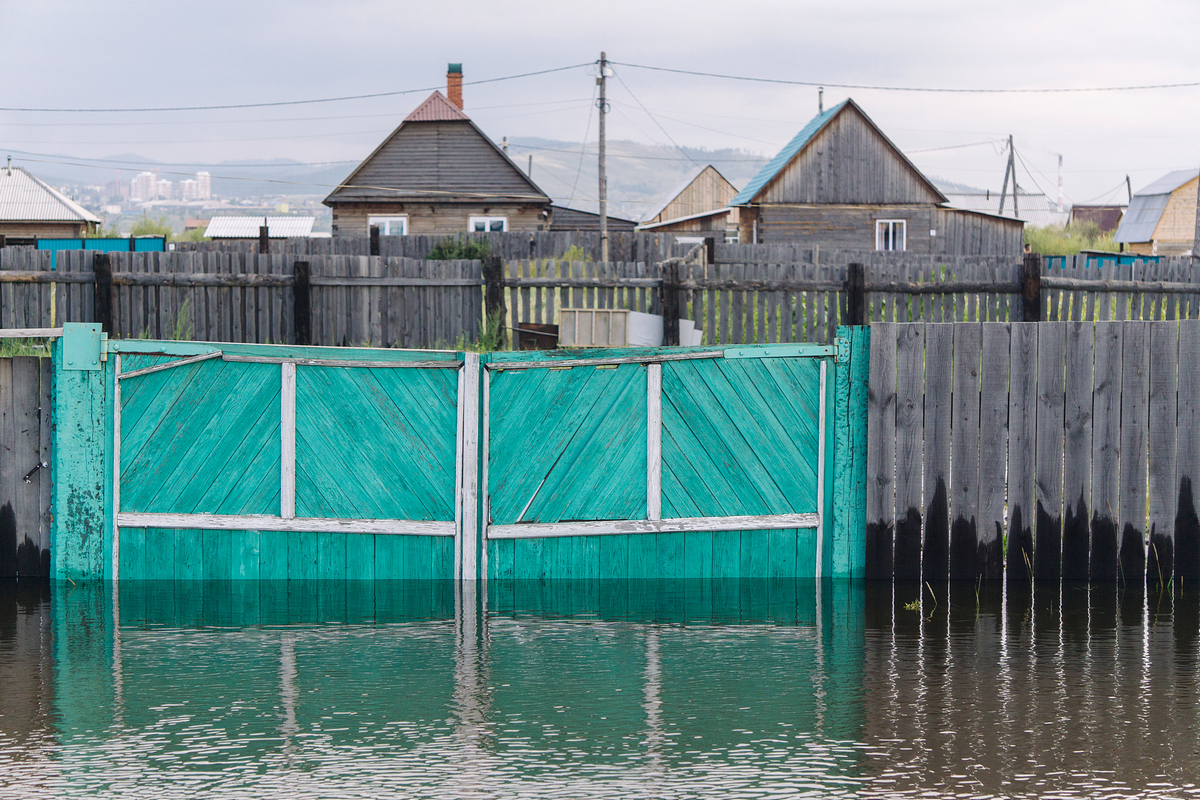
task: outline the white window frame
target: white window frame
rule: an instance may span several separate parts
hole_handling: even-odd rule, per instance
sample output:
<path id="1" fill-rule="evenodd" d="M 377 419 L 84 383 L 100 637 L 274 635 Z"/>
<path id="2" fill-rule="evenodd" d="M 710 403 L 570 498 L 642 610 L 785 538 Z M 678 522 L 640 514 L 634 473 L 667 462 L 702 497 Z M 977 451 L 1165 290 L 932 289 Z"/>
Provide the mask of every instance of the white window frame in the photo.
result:
<path id="1" fill-rule="evenodd" d="M 378 225 L 380 229 L 380 235 L 391 236 L 399 235 L 404 236 L 408 234 L 408 219 L 407 215 L 380 215 L 380 216 L 368 216 L 368 227 Z M 398 223 L 399 230 L 395 229 Z"/>
<path id="2" fill-rule="evenodd" d="M 877 219 L 875 223 L 875 250 L 880 251 L 886 251 L 901 252 L 906 251 L 907 241 L 907 222 L 903 219 Z M 892 228 L 892 248 L 885 248 L 885 237 L 884 233 L 888 226 Z M 899 243 L 899 247 L 896 246 L 897 238 Z"/>
<path id="3" fill-rule="evenodd" d="M 502 223 L 502 230 L 499 232 L 508 232 L 507 216 L 470 216 L 468 222 L 468 232 L 472 233 L 476 232 L 476 224 L 483 224 L 485 228 L 484 232 L 494 232 L 490 230 L 492 223 L 498 222 Z"/>

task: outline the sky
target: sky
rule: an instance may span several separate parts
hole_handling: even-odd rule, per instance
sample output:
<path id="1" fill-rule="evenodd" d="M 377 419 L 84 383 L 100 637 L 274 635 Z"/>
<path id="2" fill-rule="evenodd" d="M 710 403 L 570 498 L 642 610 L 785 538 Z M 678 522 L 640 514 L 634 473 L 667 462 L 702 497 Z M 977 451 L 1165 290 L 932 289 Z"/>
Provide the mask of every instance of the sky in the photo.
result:
<path id="1" fill-rule="evenodd" d="M 1062 155 L 1066 203 L 1124 202 L 1126 174 L 1135 191 L 1168 171 L 1200 166 L 1200 87 L 1076 92 L 928 92 L 837 86 L 961 89 L 1070 89 L 1200 82 L 1200 4 L 1192 0 L 1146 0 L 1142 2 L 1015 0 L 1003 4 L 939 0 L 889 2 L 744 0 L 740 2 L 545 2 L 538 0 L 423 2 L 212 0 L 202 4 L 56 0 L 0 0 L 4 37 L 0 52 L 0 153 L 36 172 L 55 162 L 130 154 L 166 162 L 214 163 L 285 157 L 307 163 L 356 162 L 366 156 L 432 89 L 444 87 L 447 62 L 463 63 L 466 113 L 491 137 L 536 137 L 569 142 L 596 141 L 595 64 L 602 50 L 614 62 L 609 87 L 608 139 L 774 154 L 818 111 L 816 87 L 673 73 L 644 67 L 823 84 L 826 107 L 851 96 L 926 175 L 998 191 L 1007 159 L 1002 142 L 1013 135 L 1021 187 L 1057 196 L 1058 157 Z M 183 111 L 25 111 L 12 109 L 126 109 L 274 103 L 403 91 L 387 97 L 255 108 Z"/>

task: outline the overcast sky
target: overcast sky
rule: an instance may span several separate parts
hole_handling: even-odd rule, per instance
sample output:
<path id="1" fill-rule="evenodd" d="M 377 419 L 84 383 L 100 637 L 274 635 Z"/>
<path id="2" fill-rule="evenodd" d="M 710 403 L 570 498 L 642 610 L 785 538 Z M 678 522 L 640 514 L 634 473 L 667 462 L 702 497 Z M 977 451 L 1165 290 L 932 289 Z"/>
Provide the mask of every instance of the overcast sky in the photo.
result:
<path id="1" fill-rule="evenodd" d="M 1108 87 L 1200 81 L 1200 2 L 1193 0 L 980 3 L 949 0 L 894 2 L 656 2 L 617 0 L 602 2 L 358 2 L 354 0 L 211 0 L 205 3 L 0 0 L 2 98 L 4 108 L 127 108 L 276 102 L 419 89 L 393 97 L 283 107 L 151 113 L 64 113 L 0 111 L 0 155 L 23 151 L 86 158 L 131 154 L 168 161 L 211 162 L 282 157 L 308 162 L 358 161 L 435 87 L 443 87 L 447 62 L 462 62 L 467 82 L 594 62 L 602 49 L 617 63 L 610 88 L 609 138 L 713 148 L 738 147 L 757 154 L 773 155 L 817 110 L 816 88 L 654 72 L 632 64 L 785 80 L 900 87 L 980 89 Z M 851 96 L 927 175 L 998 190 L 1006 161 L 998 142 L 1010 134 L 1030 172 L 1020 168 L 1021 187 L 1056 194 L 1058 154 L 1063 155 L 1067 202 L 1124 201 L 1124 177 L 1131 175 L 1134 191 L 1167 171 L 1200 166 L 1200 87 L 1058 94 L 939 93 L 828 87 L 826 106 Z M 575 142 L 596 139 L 594 64 L 561 72 L 465 87 L 466 111 L 492 138 L 534 136 Z"/>

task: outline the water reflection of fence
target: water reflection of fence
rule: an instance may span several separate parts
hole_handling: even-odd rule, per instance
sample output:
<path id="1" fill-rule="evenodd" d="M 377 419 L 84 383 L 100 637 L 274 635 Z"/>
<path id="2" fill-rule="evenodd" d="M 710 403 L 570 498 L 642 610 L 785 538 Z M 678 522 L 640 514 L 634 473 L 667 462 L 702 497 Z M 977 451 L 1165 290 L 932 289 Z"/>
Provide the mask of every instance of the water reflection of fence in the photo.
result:
<path id="1" fill-rule="evenodd" d="M 870 577 L 906 579 L 999 579 L 1007 571 L 1008 581 L 1079 579 L 1167 584 L 1173 577 L 1200 578 L 1200 528 L 1193 485 L 1200 475 L 1200 372 L 1188 363 L 1200 350 L 1200 320 L 1148 322 L 1070 322 L 1046 324 L 885 324 L 872 326 L 867 459 L 867 570 Z"/>

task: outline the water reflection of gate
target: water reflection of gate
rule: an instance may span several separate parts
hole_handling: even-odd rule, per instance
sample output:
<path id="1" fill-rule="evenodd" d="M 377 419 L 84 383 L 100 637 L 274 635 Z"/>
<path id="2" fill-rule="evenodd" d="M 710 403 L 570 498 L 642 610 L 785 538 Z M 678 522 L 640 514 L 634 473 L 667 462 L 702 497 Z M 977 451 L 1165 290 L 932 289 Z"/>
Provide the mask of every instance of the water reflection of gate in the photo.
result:
<path id="1" fill-rule="evenodd" d="M 409 582 L 389 585 L 378 582 L 231 583 L 125 582 L 115 594 L 89 586 L 64 594 L 54 609 L 57 638 L 54 670 L 59 776 L 83 792 L 119 771 L 128 790 L 156 786 L 157 792 L 294 788 L 296 796 L 365 793 L 386 774 L 414 791 L 448 786 L 456 797 L 487 788 L 502 794 L 537 794 L 552 785 L 572 796 L 613 795 L 650 779 L 665 789 L 761 771 L 764 781 L 781 765 L 808 781 L 835 781 L 858 765 L 856 753 L 837 744 L 856 738 L 863 724 L 858 677 L 861 670 L 861 586 L 800 581 L 648 583 L 627 588 L 559 585 L 539 593 L 528 583 L 491 582 L 486 602 L 475 594 L 477 583 Z"/>
<path id="2" fill-rule="evenodd" d="M 794 345 L 694 351 L 612 351 L 583 357 L 568 355 L 495 354 L 487 360 L 484 388 L 484 574 L 491 578 L 549 578 L 810 577 L 824 574 L 830 493 L 826 489 L 828 406 L 832 381 L 826 378 L 834 347 Z"/>

